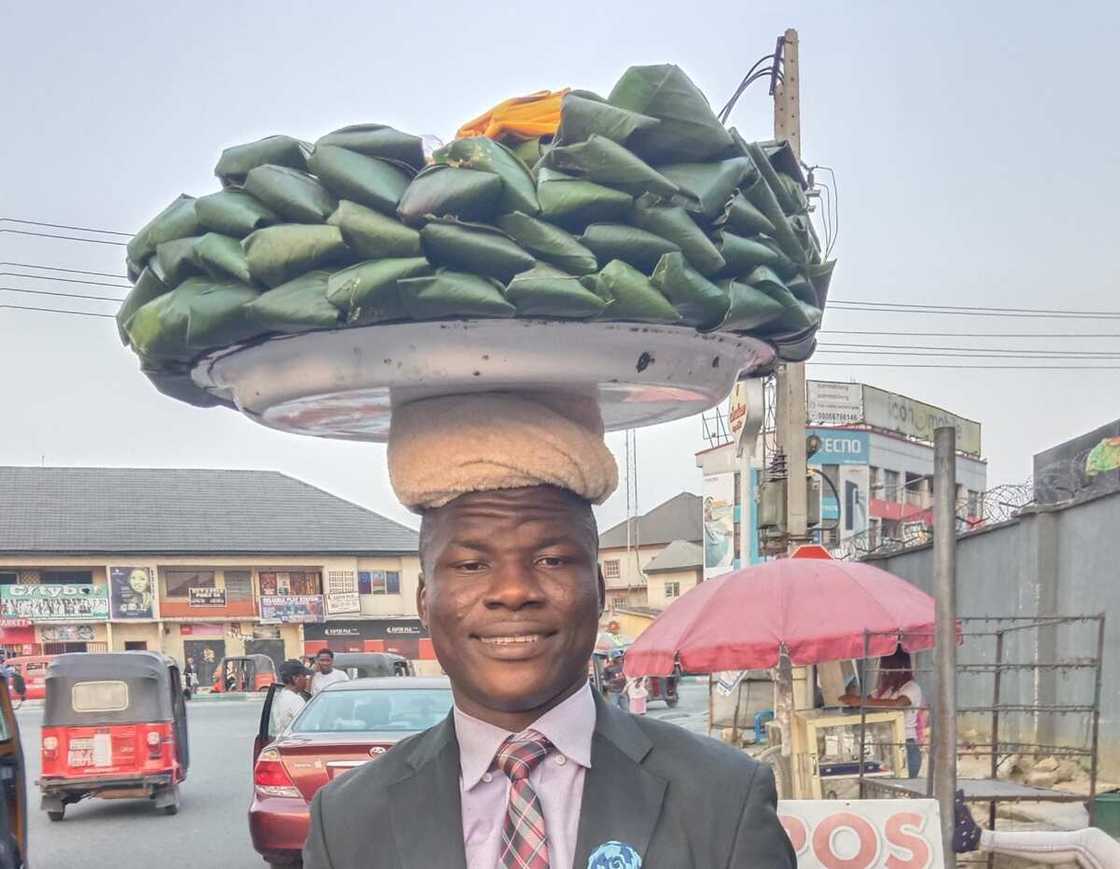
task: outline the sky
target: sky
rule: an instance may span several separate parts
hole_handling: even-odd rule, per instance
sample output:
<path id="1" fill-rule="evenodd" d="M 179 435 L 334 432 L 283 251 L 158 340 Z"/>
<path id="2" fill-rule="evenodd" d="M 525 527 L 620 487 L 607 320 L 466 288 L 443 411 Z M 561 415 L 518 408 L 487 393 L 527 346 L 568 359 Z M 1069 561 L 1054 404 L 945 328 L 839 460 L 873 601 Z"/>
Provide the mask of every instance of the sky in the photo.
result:
<path id="1" fill-rule="evenodd" d="M 0 28 L 7 36 L 0 71 L 5 90 L 0 155 L 0 216 L 133 232 L 182 191 L 199 195 L 218 189 L 211 170 L 222 148 L 278 132 L 312 140 L 347 123 L 378 122 L 447 140 L 462 123 L 509 96 L 570 86 L 606 93 L 630 64 L 680 64 L 718 107 L 787 26 L 800 31 L 803 159 L 836 171 L 839 225 L 831 299 L 1119 312 L 1114 213 L 1120 170 L 1120 121 L 1114 111 L 1115 45 L 1120 5 L 1109 3 L 712 2 L 702 15 L 680 2 L 569 2 L 541 7 L 503 1 L 467 6 L 445 2 L 311 5 L 271 2 L 164 4 L 131 2 L 3 4 Z M 278 469 L 397 519 L 416 524 L 389 490 L 382 446 L 306 439 L 265 429 L 226 409 L 200 410 L 163 397 L 150 386 L 108 319 L 0 309 L 0 464 Z M 970 364 L 966 358 L 923 357 L 944 346 L 1116 351 L 1120 323 L 1088 319 L 941 316 L 827 311 L 820 343 L 853 343 L 854 354 L 818 353 L 809 377 L 868 382 L 981 421 L 990 485 L 1025 480 L 1034 453 L 1119 417 L 1116 370 L 1052 371 L 891 367 L 885 362 Z M 637 432 L 638 506 L 643 510 L 702 482 L 693 455 L 705 446 L 698 417 Z M 122 273 L 123 248 L 0 233 L 0 261 Z M 771 136 L 771 106 L 763 83 L 743 96 L 730 120 L 750 139 Z M 1049 333 L 1073 337 L 995 338 L 837 335 L 836 330 Z M 0 304 L 63 305 L 69 309 L 113 312 L 114 305 L 0 291 Z M 0 286 L 98 294 L 99 288 L 3 277 Z M 626 516 L 622 490 L 599 513 L 603 527 Z M 892 342 L 916 355 L 885 357 L 872 351 Z M 622 434 L 607 438 L 621 458 Z"/>

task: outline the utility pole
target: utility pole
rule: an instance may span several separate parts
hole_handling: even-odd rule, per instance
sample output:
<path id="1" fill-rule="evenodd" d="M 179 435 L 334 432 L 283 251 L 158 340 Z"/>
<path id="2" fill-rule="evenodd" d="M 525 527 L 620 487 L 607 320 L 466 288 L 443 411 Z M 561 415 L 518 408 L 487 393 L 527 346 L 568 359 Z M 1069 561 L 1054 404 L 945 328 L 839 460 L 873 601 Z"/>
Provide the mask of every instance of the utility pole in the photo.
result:
<path id="1" fill-rule="evenodd" d="M 934 433 L 935 448 L 934 463 L 934 498 L 933 589 L 935 601 L 935 633 L 934 658 L 936 682 L 936 701 L 931 762 L 933 782 L 933 796 L 939 803 L 945 855 L 952 854 L 952 836 L 954 828 L 954 797 L 957 779 L 956 614 L 956 429 L 950 426 L 937 428 Z"/>
<path id="2" fill-rule="evenodd" d="M 788 550 L 808 539 L 808 489 L 806 482 L 808 474 L 805 435 L 807 419 L 805 367 L 803 363 L 784 363 L 777 367 L 775 397 L 777 404 L 776 424 L 778 448 L 785 455 L 787 477 L 786 506 L 786 525 Z M 787 28 L 776 51 L 783 78 L 774 82 L 774 133 L 776 140 L 788 140 L 797 160 L 801 158 L 801 119 L 799 95 L 799 38 L 796 30 Z"/>

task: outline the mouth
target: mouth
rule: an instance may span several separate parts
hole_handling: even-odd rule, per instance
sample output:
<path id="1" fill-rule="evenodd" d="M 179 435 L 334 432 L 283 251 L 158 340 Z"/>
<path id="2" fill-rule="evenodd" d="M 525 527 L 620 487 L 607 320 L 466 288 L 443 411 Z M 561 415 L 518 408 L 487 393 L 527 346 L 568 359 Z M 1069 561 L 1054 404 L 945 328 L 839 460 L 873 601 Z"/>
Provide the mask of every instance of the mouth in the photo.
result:
<path id="1" fill-rule="evenodd" d="M 555 631 L 521 629 L 502 632 L 490 632 L 484 635 L 478 634 L 472 636 L 478 642 L 488 655 L 506 660 L 533 657 L 546 645 L 548 640 L 554 635 Z"/>

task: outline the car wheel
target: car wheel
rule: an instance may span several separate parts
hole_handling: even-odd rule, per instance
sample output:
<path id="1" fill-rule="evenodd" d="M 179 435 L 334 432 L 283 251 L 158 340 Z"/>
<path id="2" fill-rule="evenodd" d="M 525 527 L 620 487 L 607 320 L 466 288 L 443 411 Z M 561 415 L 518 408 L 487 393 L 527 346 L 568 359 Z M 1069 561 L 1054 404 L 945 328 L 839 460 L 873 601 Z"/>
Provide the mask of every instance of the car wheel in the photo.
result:
<path id="1" fill-rule="evenodd" d="M 47 813 L 49 820 L 53 822 L 59 822 L 63 820 L 65 815 L 65 810 L 64 808 L 60 810 L 48 810 Z"/>

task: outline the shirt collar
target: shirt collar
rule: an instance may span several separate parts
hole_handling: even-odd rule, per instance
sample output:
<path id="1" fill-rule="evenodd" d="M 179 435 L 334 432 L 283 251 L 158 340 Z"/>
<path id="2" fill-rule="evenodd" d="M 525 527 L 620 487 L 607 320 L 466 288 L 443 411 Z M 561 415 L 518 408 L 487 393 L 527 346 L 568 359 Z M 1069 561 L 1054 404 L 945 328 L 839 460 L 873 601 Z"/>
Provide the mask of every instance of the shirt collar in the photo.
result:
<path id="1" fill-rule="evenodd" d="M 526 729 L 532 729 L 548 739 L 559 752 L 586 769 L 591 767 L 591 745 L 596 722 L 596 709 L 590 683 L 547 712 Z M 460 755 L 460 765 L 464 789 L 469 791 L 476 786 L 491 767 L 495 756 L 501 745 L 512 733 L 504 729 L 472 717 L 456 706 L 454 710 L 454 719 Z"/>

